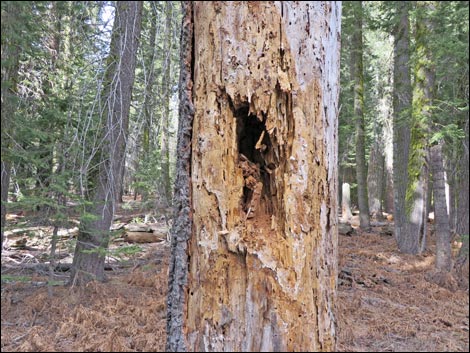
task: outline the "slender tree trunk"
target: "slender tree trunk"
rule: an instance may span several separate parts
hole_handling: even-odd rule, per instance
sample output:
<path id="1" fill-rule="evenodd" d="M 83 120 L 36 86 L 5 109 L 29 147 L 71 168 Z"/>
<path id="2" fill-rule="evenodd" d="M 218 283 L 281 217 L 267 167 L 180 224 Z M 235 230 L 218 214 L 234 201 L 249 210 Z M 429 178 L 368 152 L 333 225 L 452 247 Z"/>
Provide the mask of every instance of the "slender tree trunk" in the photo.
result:
<path id="1" fill-rule="evenodd" d="M 451 268 L 451 256 L 449 220 L 447 211 L 445 187 L 444 168 L 442 153 L 442 146 L 441 144 L 431 147 L 431 161 L 433 180 L 433 190 L 435 209 L 435 221 L 436 243 L 436 268 L 440 271 L 448 272 Z"/>
<path id="2" fill-rule="evenodd" d="M 193 94 L 193 41 L 194 37 L 193 22 L 193 2 L 185 1 L 181 4 L 183 13 L 180 46 L 179 110 L 178 138 L 177 147 L 178 158 L 177 159 L 173 206 L 174 210 L 174 220 L 171 232 L 171 260 L 169 266 L 169 286 L 167 302 L 167 336 L 166 351 L 182 352 L 187 350 L 185 338 L 183 334 L 185 327 L 185 313 L 187 298 L 188 273 L 187 268 L 189 260 L 188 243 L 192 234 L 192 216 L 191 165 L 191 147 L 192 127 L 194 115 Z"/>
<path id="3" fill-rule="evenodd" d="M 382 219 L 382 207 L 383 193 L 385 188 L 384 185 L 384 156 L 382 152 L 381 141 L 380 143 L 377 139 L 372 146 L 370 154 L 370 161 L 368 171 L 367 184 L 369 207 L 369 211 L 373 218 L 378 219 Z M 376 136 L 380 136 L 378 133 Z"/>
<path id="4" fill-rule="evenodd" d="M 162 167 L 162 176 L 164 197 L 168 206 L 171 202 L 171 190 L 170 167 L 170 152 L 169 148 L 170 130 L 170 105 L 170 96 L 171 92 L 170 87 L 171 83 L 170 81 L 172 42 L 172 19 L 173 13 L 171 1 L 165 1 L 165 13 L 166 19 L 164 45 L 163 54 L 164 58 L 163 63 L 163 73 L 161 85 L 161 91 L 163 96 L 162 129 L 162 141 L 161 145 Z"/>
<path id="5" fill-rule="evenodd" d="M 334 313 L 337 267 L 337 200 L 337 150 L 336 146 L 338 105 L 340 4 L 327 2 L 193 2 L 193 13 L 186 4 L 182 49 L 188 48 L 190 25 L 194 24 L 194 57 L 184 51 L 181 89 L 185 95 L 180 110 L 185 124 L 191 119 L 191 97 L 195 97 L 191 160 L 187 153 L 179 157 L 177 185 L 175 189 L 178 215 L 172 233 L 172 256 L 170 271 L 167 350 L 216 351 L 327 351 L 335 349 Z M 187 148 L 189 127 L 179 129 L 179 148 Z M 191 92 L 191 76 L 194 80 L 194 92 Z"/>
<path id="6" fill-rule="evenodd" d="M 109 230 L 114 213 L 116 202 L 119 196 L 122 184 L 122 168 L 124 164 L 131 96 L 134 80 L 136 57 L 141 28 L 142 2 L 123 1 L 116 3 L 116 10 L 108 69 L 105 78 L 106 85 L 104 95 L 106 109 L 103 117 L 104 123 L 104 141 L 100 156 L 101 160 L 95 194 L 93 199 L 94 204 L 86 217 L 82 217 L 80 230 L 75 251 L 71 276 L 71 284 L 82 284 L 94 279 L 104 281 L 104 262 L 109 240 Z"/>
<path id="7" fill-rule="evenodd" d="M 357 2 L 353 2 L 352 6 L 356 23 L 352 38 L 352 51 L 351 55 L 352 67 L 352 74 L 354 81 L 354 107 L 356 134 L 356 172 L 358 199 L 358 203 L 360 214 L 360 227 L 367 230 L 370 226 L 369 207 L 367 187 L 367 169 L 365 155 L 364 100 L 363 54 L 362 21 L 362 1 Z"/>
<path id="8" fill-rule="evenodd" d="M 457 180 L 459 193 L 457 197 L 457 212 L 456 233 L 460 235 L 463 243 L 456 261 L 455 265 L 459 278 L 460 286 L 468 290 L 469 286 L 469 192 L 468 194 L 469 186 L 469 126 L 468 111 L 464 128 L 465 134 L 465 138 L 463 141 L 462 162 L 459 166 Z"/>
<path id="9" fill-rule="evenodd" d="M 462 145 L 462 156 L 458 171 L 458 184 L 457 188 L 458 192 L 457 199 L 457 212 L 456 233 L 462 235 L 467 235 L 467 240 L 468 242 L 469 228 L 469 180 L 470 176 L 469 169 L 469 121 L 468 114 L 464 128 L 465 136 Z"/>
<path id="10" fill-rule="evenodd" d="M 3 161 L 2 159 L 1 164 L 1 245 L 0 252 L 3 248 L 4 227 L 6 226 L 6 205 L 8 201 L 8 195 L 11 169 L 11 165 L 9 161 Z M 2 130 L 5 128 L 2 122 Z M 3 156 L 3 150 L 2 152 L 2 158 Z M 2 111 L 2 116 L 4 116 L 3 113 Z M 3 139 L 2 142 L 3 144 Z"/>

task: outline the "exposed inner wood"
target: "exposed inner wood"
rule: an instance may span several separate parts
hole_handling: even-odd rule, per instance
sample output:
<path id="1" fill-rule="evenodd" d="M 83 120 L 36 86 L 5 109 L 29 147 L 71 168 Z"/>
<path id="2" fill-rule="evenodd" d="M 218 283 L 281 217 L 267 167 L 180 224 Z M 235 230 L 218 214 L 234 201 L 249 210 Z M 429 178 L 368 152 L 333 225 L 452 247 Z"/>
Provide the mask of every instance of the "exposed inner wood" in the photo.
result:
<path id="1" fill-rule="evenodd" d="M 333 350 L 335 341 L 333 309 L 336 280 L 336 187 L 335 174 L 336 156 L 329 144 L 335 144 L 335 123 L 324 102 L 335 95 L 328 93 L 320 74 L 320 62 L 324 60 L 323 48 L 307 59 L 298 57 L 312 43 L 321 49 L 320 36 L 306 35 L 299 18 L 304 11 L 313 11 L 327 19 L 308 22 L 311 30 L 322 32 L 331 15 L 331 9 L 322 5 L 284 5 L 261 2 L 194 3 L 195 31 L 194 104 L 195 108 L 192 159 L 193 227 L 189 250 L 190 255 L 186 326 L 188 348 L 195 351 L 254 351 Z M 298 27 L 296 31 L 285 29 L 290 25 Z M 334 100 L 328 109 L 336 110 Z"/>

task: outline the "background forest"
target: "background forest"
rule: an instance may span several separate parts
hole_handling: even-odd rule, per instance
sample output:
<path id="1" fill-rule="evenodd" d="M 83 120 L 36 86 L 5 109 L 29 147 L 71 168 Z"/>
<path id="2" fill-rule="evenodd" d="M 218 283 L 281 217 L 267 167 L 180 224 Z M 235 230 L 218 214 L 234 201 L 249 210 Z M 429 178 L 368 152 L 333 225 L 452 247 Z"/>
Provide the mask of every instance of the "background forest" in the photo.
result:
<path id="1" fill-rule="evenodd" d="M 141 225 L 151 223 L 160 231 L 158 242 L 166 243 L 172 216 L 172 204 L 176 171 L 180 65 L 181 3 L 173 1 L 114 2 L 99 1 L 1 1 L 1 213 L 2 251 L 2 350 L 60 350 L 60 346 L 48 347 L 32 329 L 20 335 L 3 333 L 11 321 L 3 313 L 11 311 L 13 291 L 6 285 L 43 283 L 50 297 L 53 288 L 66 284 L 79 287 L 94 279 L 103 280 L 107 270 L 123 271 L 121 265 L 130 261 L 127 271 L 148 266 L 168 266 L 168 259 L 147 263 L 156 253 L 162 258 L 168 257 L 168 245 L 158 248 L 115 241 L 141 235 L 122 233 L 153 233 Z M 340 253 L 358 239 L 380 235 L 378 229 L 394 236 L 379 244 L 362 243 L 379 255 L 382 247 L 393 246 L 411 262 L 423 256 L 435 256 L 426 280 L 451 291 L 465 291 L 468 300 L 469 184 L 469 1 L 421 2 L 344 2 L 342 6 L 340 95 L 338 125 L 338 198 L 340 206 L 339 231 L 347 240 L 340 240 Z M 160 297 L 150 313 L 163 321 L 166 289 L 166 270 L 158 268 L 158 279 L 147 283 L 144 275 L 126 274 L 126 283 L 142 286 L 141 300 L 150 300 L 152 286 L 158 286 Z M 87 348 L 113 350 L 120 344 L 132 350 L 164 350 L 164 342 L 148 339 L 131 347 L 126 343 L 109 340 Z M 344 329 L 339 335 L 339 348 L 343 350 L 364 348 L 351 335 Z M 339 286 L 355 281 L 345 261 L 340 260 Z M 439 349 L 468 351 L 468 338 L 460 343 Z M 110 289 L 97 286 L 94 291 L 100 296 Z M 459 322 L 468 336 L 468 307 L 465 323 Z M 42 309 L 34 309 L 31 328 Z M 126 310 L 133 306 L 131 298 L 124 298 Z M 387 350 L 386 344 L 370 349 Z M 159 324 L 160 335 L 164 335 L 164 324 Z M 59 331 L 66 337 L 68 331 L 62 326 Z M 393 346 L 418 350 L 417 346 Z M 140 256 L 146 256 L 146 263 L 139 262 Z M 154 320 L 144 325 L 156 327 Z"/>

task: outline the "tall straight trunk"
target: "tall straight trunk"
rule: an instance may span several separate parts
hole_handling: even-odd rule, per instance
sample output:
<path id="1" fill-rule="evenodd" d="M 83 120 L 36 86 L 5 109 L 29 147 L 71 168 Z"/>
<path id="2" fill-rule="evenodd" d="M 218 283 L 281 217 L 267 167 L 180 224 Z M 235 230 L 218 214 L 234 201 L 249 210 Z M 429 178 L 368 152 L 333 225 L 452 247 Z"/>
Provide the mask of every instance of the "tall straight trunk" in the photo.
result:
<path id="1" fill-rule="evenodd" d="M 93 198 L 94 204 L 88 211 L 89 214 L 82 218 L 80 231 L 76 245 L 70 280 L 72 284 L 82 284 L 95 279 L 100 281 L 104 280 L 104 262 L 109 240 L 109 230 L 113 218 L 116 202 L 119 196 L 122 185 L 122 169 L 124 164 L 131 96 L 134 80 L 136 57 L 141 28 L 142 10 L 142 2 L 123 1 L 116 3 L 116 10 L 108 69 L 105 76 L 104 100 L 105 112 L 102 118 L 104 122 L 103 130 L 104 139 L 103 146 L 100 152 L 100 163 L 95 193 Z"/>
<path id="2" fill-rule="evenodd" d="M 409 31 L 409 11 L 410 3 L 406 1 L 397 3 L 397 10 L 398 22 L 395 29 L 394 50 L 394 80 L 393 105 L 394 109 L 393 122 L 393 171 L 395 236 L 399 249 L 404 252 L 411 253 L 418 253 L 419 246 L 417 240 L 408 234 L 407 227 L 408 223 L 405 198 L 408 182 L 408 164 L 411 134 L 410 135 L 411 119 L 411 103 L 412 91 L 410 74 Z"/>
<path id="3" fill-rule="evenodd" d="M 429 184 L 429 142 L 431 130 L 432 118 L 431 108 L 433 104 L 435 75 L 433 61 L 429 44 L 429 36 L 432 32 L 432 25 L 429 15 L 434 2 L 417 3 L 418 9 L 417 13 L 418 19 L 416 24 L 415 41 L 415 79 L 413 95 L 413 121 L 411 141 L 412 149 L 408 163 L 409 178 L 406 199 L 406 210 L 409 216 L 408 235 L 418 244 L 417 253 L 421 253 L 425 248 L 427 231 Z"/>
<path id="4" fill-rule="evenodd" d="M 459 192 L 457 196 L 457 210 L 456 233 L 462 236 L 461 238 L 463 243 L 458 255 L 455 265 L 456 270 L 459 275 L 459 281 L 461 286 L 468 290 L 469 284 L 469 176 L 469 127 L 468 110 L 464 127 L 465 135 L 462 146 L 462 153 L 461 162 L 459 166 L 457 177 L 457 189 Z"/>
<path id="5" fill-rule="evenodd" d="M 180 47 L 179 104 L 179 116 L 178 131 L 176 173 L 173 204 L 174 212 L 174 220 L 171 232 L 171 259 L 169 265 L 169 279 L 167 305 L 167 336 L 166 351 L 182 352 L 187 350 L 185 338 L 183 334 L 186 320 L 185 313 L 187 298 L 188 273 L 187 268 L 189 260 L 188 243 L 192 235 L 192 201 L 191 178 L 191 149 L 192 128 L 194 116 L 193 93 L 193 41 L 194 37 L 193 20 L 193 3 L 185 0 L 182 4 L 182 19 Z"/>
<path id="6" fill-rule="evenodd" d="M 465 137 L 462 143 L 462 152 L 461 162 L 458 169 L 457 184 L 458 195 L 457 196 L 457 210 L 456 233 L 462 235 L 467 235 L 467 241 L 468 243 L 469 227 L 469 180 L 470 176 L 469 169 L 469 124 L 468 111 L 464 128 Z"/>
<path id="7" fill-rule="evenodd" d="M 194 41 L 186 36 L 186 44 L 194 42 L 193 55 L 183 56 L 186 72 L 182 73 L 181 89 L 185 95 L 180 112 L 190 115 L 181 118 L 185 123 L 191 119 L 190 106 L 194 102 L 194 118 L 190 160 L 186 150 L 179 168 L 175 196 L 178 214 L 172 233 L 172 256 L 170 271 L 167 351 L 329 351 L 335 349 L 335 309 L 337 238 L 337 149 L 336 145 L 338 104 L 340 4 L 326 2 L 193 2 L 193 11 L 188 7 L 182 32 L 188 35 L 190 25 L 194 24 Z M 179 131 L 179 148 L 186 148 L 188 128 Z"/>
<path id="8" fill-rule="evenodd" d="M 364 87 L 363 64 L 363 49 L 362 26 L 362 1 L 357 2 L 353 2 L 352 6 L 356 25 L 353 32 L 352 39 L 352 50 L 351 54 L 352 68 L 352 76 L 354 80 L 354 117 L 356 132 L 356 175 L 357 183 L 358 203 L 360 214 L 360 228 L 365 229 L 370 227 L 369 207 L 367 187 L 367 170 L 365 154 L 365 133 L 364 110 Z"/>
<path id="9" fill-rule="evenodd" d="M 380 143 L 377 139 L 372 146 L 370 154 L 370 159 L 367 178 L 367 185 L 369 208 L 369 212 L 374 219 L 382 219 L 382 206 L 383 194 L 385 189 L 384 180 L 385 171 L 384 170 L 384 165 L 385 159 L 382 150 L 381 141 Z M 381 135 L 376 134 L 377 137 Z"/>
<path id="10" fill-rule="evenodd" d="M 447 211 L 445 187 L 444 166 L 442 154 L 442 145 L 440 144 L 431 147 L 431 161 L 433 180 L 433 190 L 435 209 L 435 221 L 436 243 L 436 268 L 440 271 L 450 271 L 451 267 L 451 257 L 450 234 L 449 219 Z"/>
<path id="11" fill-rule="evenodd" d="M 170 132 L 170 105 L 171 84 L 170 80 L 171 64 L 172 42 L 172 24 L 173 4 L 169 1 L 165 1 L 165 13 L 166 19 L 164 45 L 163 54 L 164 58 L 163 63 L 163 73 L 161 85 L 161 90 L 163 97 L 162 106 L 163 104 L 162 121 L 162 141 L 161 146 L 162 168 L 162 176 L 164 197 L 167 204 L 171 204 L 171 190 L 170 167 L 170 152 L 169 148 Z"/>
<path id="12" fill-rule="evenodd" d="M 24 4 L 13 2 L 6 2 L 2 4 L 1 21 L 1 29 L 2 33 L 1 48 L 1 130 L 1 227 L 0 231 L 1 237 L 0 252 L 3 247 L 4 228 L 6 225 L 6 205 L 8 201 L 8 195 L 11 171 L 11 160 L 10 151 L 12 147 L 12 141 L 11 137 L 13 133 L 12 124 L 16 110 L 17 103 L 17 86 L 20 54 L 21 46 L 18 35 L 20 19 L 24 14 Z"/>
<path id="13" fill-rule="evenodd" d="M 435 70 L 432 51 L 430 47 L 430 37 L 433 33 L 433 11 L 435 11 L 436 2 L 417 2 L 417 17 L 415 37 L 415 81 L 413 95 L 413 122 L 411 143 L 413 147 L 408 164 L 409 178 L 406 197 L 406 210 L 409 215 L 408 234 L 418 243 L 418 254 L 425 249 L 426 241 L 428 210 L 430 203 L 427 198 L 431 195 L 428 191 L 429 185 L 429 143 L 433 118 L 432 113 L 435 85 Z M 434 210 L 436 215 L 442 214 L 436 210 L 436 204 Z M 448 219 L 440 221 L 448 224 Z"/>
<path id="14" fill-rule="evenodd" d="M 150 158 L 150 151 L 154 147 L 152 134 L 154 130 L 151 128 L 155 125 L 154 118 L 154 112 L 156 108 L 156 102 L 154 90 L 155 84 L 155 65 L 157 53 L 156 39 L 157 35 L 157 28 L 158 14 L 155 6 L 151 6 L 151 22 L 150 37 L 148 46 L 150 49 L 150 53 L 145 56 L 145 66 L 147 70 L 146 75 L 143 108 L 143 113 L 144 119 L 142 137 L 141 135 L 142 151 L 141 156 L 137 161 L 137 170 L 139 165 L 145 165 L 148 163 L 153 163 Z M 146 201 L 148 197 L 148 192 L 143 189 L 142 196 L 142 200 Z M 135 200 L 139 191 L 136 187 L 134 198 Z"/>

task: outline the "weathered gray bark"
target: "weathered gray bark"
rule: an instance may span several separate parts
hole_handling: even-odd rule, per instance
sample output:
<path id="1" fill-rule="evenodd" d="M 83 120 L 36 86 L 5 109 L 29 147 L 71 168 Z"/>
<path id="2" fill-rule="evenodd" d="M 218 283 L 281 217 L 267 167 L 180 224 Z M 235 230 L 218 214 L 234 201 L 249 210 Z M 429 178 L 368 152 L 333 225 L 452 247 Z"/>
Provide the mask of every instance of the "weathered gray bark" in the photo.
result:
<path id="1" fill-rule="evenodd" d="M 469 125 L 468 114 L 464 128 L 465 137 L 462 143 L 462 152 L 461 162 L 458 167 L 457 186 L 457 210 L 456 233 L 462 235 L 467 235 L 467 240 L 470 233 L 469 228 L 469 181 L 470 177 L 469 168 Z"/>
<path id="2" fill-rule="evenodd" d="M 442 155 L 442 148 L 441 144 L 431 147 L 431 161 L 433 180 L 433 190 L 435 210 L 435 222 L 436 244 L 436 268 L 440 271 L 450 271 L 451 267 L 451 257 L 450 234 L 449 219 L 447 209 L 445 188 L 444 167 Z"/>
<path id="3" fill-rule="evenodd" d="M 335 350 L 334 310 L 337 266 L 336 261 L 337 221 L 336 181 L 337 151 L 336 147 L 338 96 L 340 4 L 326 2 L 194 2 L 194 57 L 183 57 L 188 81 L 182 80 L 185 97 L 191 97 L 191 74 L 194 80 L 194 115 L 191 165 L 187 153 L 178 168 L 178 180 L 185 180 L 175 198 L 180 210 L 173 233 L 168 316 L 168 350 L 213 351 L 300 351 Z M 192 117 L 190 98 L 184 104 L 186 123 Z M 187 32 L 192 22 L 188 18 L 183 30 Z M 179 138 L 188 143 L 187 136 L 180 131 Z"/>
<path id="4" fill-rule="evenodd" d="M 131 97 L 134 80 L 136 57 L 141 28 L 142 12 L 142 2 L 122 1 L 116 3 L 116 10 L 108 69 L 105 78 L 104 98 L 105 112 L 103 118 L 104 140 L 101 152 L 99 170 L 95 193 L 93 197 L 94 205 L 88 211 L 93 217 L 83 217 L 81 221 L 81 227 L 76 246 L 70 280 L 70 284 L 81 284 L 93 280 L 104 281 L 104 262 L 109 240 L 109 230 L 114 213 L 116 203 L 119 199 L 122 185 L 122 169 L 124 165 Z"/>
<path id="5" fill-rule="evenodd" d="M 179 99 L 179 114 L 176 175 L 175 181 L 173 202 L 174 212 L 174 220 L 171 232 L 171 257 L 169 267 L 169 285 L 167 301 L 167 334 L 166 351 L 173 352 L 180 352 L 187 351 L 186 340 L 184 336 L 187 296 L 189 254 L 188 253 L 188 244 L 192 234 L 192 213 L 191 168 L 191 151 L 192 127 L 194 115 L 193 94 L 193 42 L 194 38 L 193 19 L 193 5 L 191 1 L 183 1 L 182 6 L 183 17 L 181 29 L 180 52 Z"/>
<path id="6" fill-rule="evenodd" d="M 349 221 L 352 217 L 352 214 L 350 204 L 350 185 L 347 183 L 343 183 L 342 186 L 341 209 L 342 207 L 342 221 L 345 222 Z"/>
<path id="7" fill-rule="evenodd" d="M 356 177 L 357 183 L 358 203 L 360 214 L 360 227 L 367 230 L 370 226 L 369 207 L 367 187 L 367 169 L 365 155 L 364 98 L 363 59 L 362 17 L 362 1 L 352 3 L 352 7 L 356 24 L 352 37 L 352 49 L 351 56 L 352 76 L 354 80 L 354 117 L 356 132 Z"/>

